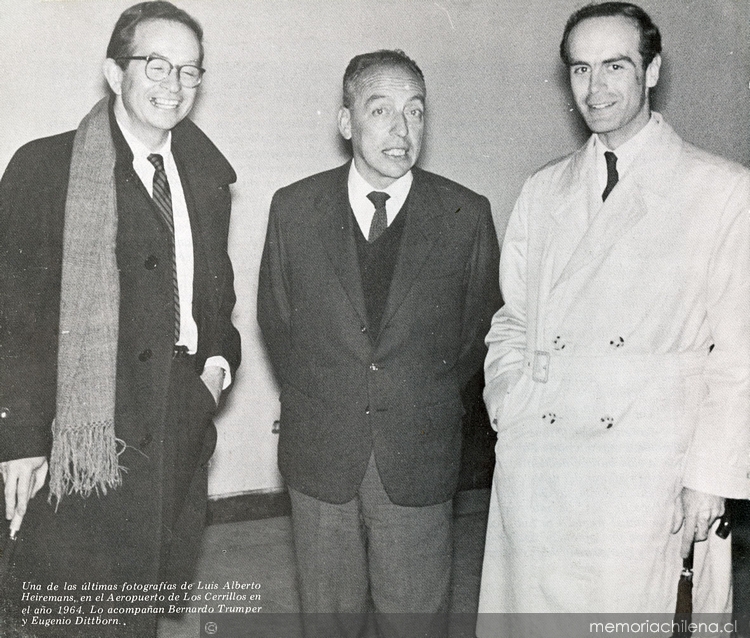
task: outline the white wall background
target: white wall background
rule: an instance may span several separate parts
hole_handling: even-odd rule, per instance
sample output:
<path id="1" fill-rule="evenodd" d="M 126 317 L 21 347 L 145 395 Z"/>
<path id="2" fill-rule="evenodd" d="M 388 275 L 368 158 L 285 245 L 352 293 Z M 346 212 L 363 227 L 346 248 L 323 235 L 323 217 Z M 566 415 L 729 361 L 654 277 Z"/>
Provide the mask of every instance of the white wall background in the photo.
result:
<path id="1" fill-rule="evenodd" d="M 270 431 L 278 413 L 278 393 L 262 346 L 255 318 L 256 283 L 271 194 L 279 187 L 348 159 L 335 125 L 344 68 L 352 55 L 380 48 L 402 48 L 422 66 L 428 87 L 428 129 L 421 165 L 465 184 L 490 198 L 501 234 L 524 178 L 539 166 L 574 149 L 585 137 L 567 90 L 565 73 L 556 51 L 567 16 L 585 2 L 573 0 L 175 0 L 204 26 L 207 73 L 193 118 L 220 147 L 238 172 L 230 240 L 238 297 L 235 320 L 243 339 L 243 361 L 234 390 L 217 422 L 220 438 L 213 462 L 210 491 L 215 496 L 275 489 L 282 484 L 276 468 L 276 436 Z M 134 0 L 0 0 L 0 171 L 4 169 L 15 149 L 28 140 L 74 128 L 105 90 L 100 69 L 109 36 L 117 18 Z M 656 95 L 656 106 L 685 138 L 711 151 L 750 165 L 750 3 L 746 0 L 646 0 L 641 3 L 663 32 L 665 65 Z"/>

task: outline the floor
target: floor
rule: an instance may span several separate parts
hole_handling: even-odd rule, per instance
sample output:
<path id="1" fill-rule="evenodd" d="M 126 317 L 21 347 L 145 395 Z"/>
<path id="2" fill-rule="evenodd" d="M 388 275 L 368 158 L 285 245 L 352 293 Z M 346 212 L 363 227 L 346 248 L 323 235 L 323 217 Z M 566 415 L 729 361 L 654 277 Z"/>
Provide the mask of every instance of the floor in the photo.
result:
<path id="1" fill-rule="evenodd" d="M 260 613 L 295 614 L 298 610 L 291 531 L 289 516 L 260 520 L 212 525 L 207 528 L 197 572 L 195 587 L 209 583 L 218 583 L 220 588 L 234 581 L 259 584 L 261 588 L 244 590 L 260 593 L 258 605 L 263 607 Z M 489 495 L 489 490 L 471 490 L 460 493 L 455 506 L 455 537 L 452 615 L 456 614 L 467 619 L 476 611 Z M 158 638 L 192 638 L 208 635 L 206 628 L 202 634 L 200 614 L 187 614 L 180 620 L 160 619 Z M 289 615 L 289 627 L 277 638 L 293 638 L 299 634 L 298 620 Z M 243 634 L 221 632 L 216 634 L 235 637 Z"/>
<path id="2" fill-rule="evenodd" d="M 214 635 L 234 638 L 270 636 L 274 638 L 296 638 L 301 635 L 296 586 L 290 519 L 286 516 L 242 522 L 215 524 L 207 527 L 194 588 L 217 582 L 220 593 L 227 582 L 237 591 L 253 592 L 259 594 L 257 605 L 262 608 L 256 622 L 272 621 L 276 624 L 267 631 L 247 630 L 247 619 L 238 618 L 238 629 L 213 632 L 208 621 L 216 619 L 223 629 L 230 614 L 224 614 L 221 618 L 201 618 L 199 614 L 186 614 L 180 621 L 160 619 L 158 638 L 195 638 Z M 451 617 L 452 636 L 473 636 L 474 613 L 477 606 L 489 494 L 489 489 L 474 489 L 460 492 L 455 501 L 455 542 Z M 735 610 L 742 619 L 740 626 L 750 627 L 750 619 L 750 501 L 733 503 L 735 570 Z M 253 583 L 257 589 L 238 590 L 234 580 L 241 584 Z M 742 633 L 735 638 L 750 638 L 750 634 Z M 280 631 L 278 623 L 286 623 Z M 460 625 L 454 632 L 454 623 Z M 262 614 L 275 614 L 264 618 Z"/>

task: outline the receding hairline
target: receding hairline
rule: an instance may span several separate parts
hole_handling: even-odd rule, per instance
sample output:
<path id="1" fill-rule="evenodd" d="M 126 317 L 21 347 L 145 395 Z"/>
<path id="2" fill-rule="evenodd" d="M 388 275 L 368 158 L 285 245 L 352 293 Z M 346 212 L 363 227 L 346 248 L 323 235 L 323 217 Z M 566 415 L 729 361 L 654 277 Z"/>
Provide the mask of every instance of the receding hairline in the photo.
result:
<path id="1" fill-rule="evenodd" d="M 570 31 L 566 42 L 567 50 L 567 55 L 570 56 L 570 45 L 573 35 L 580 26 L 590 22 L 604 20 L 616 20 L 621 19 L 629 23 L 633 27 L 637 34 L 639 54 L 640 54 L 640 45 L 642 37 L 642 31 L 637 20 L 629 16 L 623 15 L 607 15 L 605 16 L 596 16 L 586 17 L 574 25 Z"/>
<path id="2" fill-rule="evenodd" d="M 400 71 L 409 76 L 420 89 L 421 93 L 413 97 L 424 102 L 426 97 L 426 85 L 424 79 L 406 65 L 391 61 L 384 61 L 381 63 L 374 64 L 365 69 L 356 77 L 351 79 L 347 84 L 347 88 L 351 89 L 350 92 L 353 98 L 360 96 L 363 88 L 367 84 L 367 80 L 377 75 L 381 75 L 393 71 Z"/>
<path id="3" fill-rule="evenodd" d="M 355 84 L 360 78 L 376 71 L 380 72 L 384 69 L 392 68 L 396 69 L 401 68 L 406 69 L 416 77 L 424 93 L 426 93 L 424 75 L 418 64 L 401 49 L 381 49 L 374 51 L 354 56 L 347 65 L 343 79 L 343 107 L 349 107 L 354 98 Z"/>
<path id="4" fill-rule="evenodd" d="M 630 20 L 639 33 L 638 50 L 641 56 L 644 71 L 656 56 L 661 54 L 662 49 L 661 34 L 658 28 L 649 15 L 639 6 L 628 2 L 614 1 L 606 1 L 604 2 L 593 2 L 580 8 L 571 15 L 566 22 L 559 48 L 559 52 L 563 61 L 569 65 L 569 39 L 576 27 L 587 21 L 595 18 L 622 17 Z"/>

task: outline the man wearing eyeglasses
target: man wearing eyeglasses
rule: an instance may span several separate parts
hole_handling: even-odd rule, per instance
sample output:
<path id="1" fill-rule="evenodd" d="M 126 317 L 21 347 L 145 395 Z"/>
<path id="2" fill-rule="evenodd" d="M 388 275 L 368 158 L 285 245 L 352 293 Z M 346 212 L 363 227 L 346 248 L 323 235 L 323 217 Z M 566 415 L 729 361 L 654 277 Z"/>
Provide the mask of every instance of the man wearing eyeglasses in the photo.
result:
<path id="1" fill-rule="evenodd" d="M 227 240 L 234 171 L 218 150 L 187 117 L 194 104 L 203 74 L 202 29 L 191 16 L 167 2 L 145 2 L 127 9 L 116 22 L 103 70 L 112 94 L 95 106 L 75 131 L 29 143 L 15 154 L 0 184 L 0 459 L 12 555 L 2 598 L 13 608 L 22 606 L 23 582 L 82 592 L 83 583 L 96 583 L 113 594 L 144 593 L 142 585 L 161 584 L 160 594 L 168 594 L 190 579 L 204 524 L 207 495 L 207 464 L 215 446 L 216 431 L 212 421 L 221 393 L 230 383 L 240 359 L 240 339 L 230 317 L 235 300 Z M 84 613 L 76 629 L 97 635 L 155 636 L 157 614 L 170 611 L 163 599 L 104 601 L 101 614 Z M 117 613 L 112 607 L 142 607 L 146 613 Z"/>

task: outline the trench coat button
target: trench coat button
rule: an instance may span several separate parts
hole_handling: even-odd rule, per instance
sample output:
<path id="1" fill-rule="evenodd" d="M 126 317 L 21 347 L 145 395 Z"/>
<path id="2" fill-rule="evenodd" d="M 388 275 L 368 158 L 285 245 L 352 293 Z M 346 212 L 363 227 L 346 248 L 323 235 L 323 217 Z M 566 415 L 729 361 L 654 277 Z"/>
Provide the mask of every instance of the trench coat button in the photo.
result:
<path id="1" fill-rule="evenodd" d="M 379 369 L 378 365 L 374 363 L 371 363 L 369 367 L 371 371 L 378 371 Z"/>
<path id="2" fill-rule="evenodd" d="M 139 448 L 144 448 L 148 446 L 153 441 L 153 437 L 149 434 L 146 434 L 141 440 L 139 443 Z"/>
<path id="3" fill-rule="evenodd" d="M 159 262 L 158 258 L 154 255 L 150 255 L 145 259 L 144 265 L 147 270 L 154 270 L 157 266 Z"/>
<path id="4" fill-rule="evenodd" d="M 562 336 L 557 336 L 553 341 L 553 348 L 556 350 L 561 350 L 565 348 L 565 344 L 562 340 Z"/>
<path id="5" fill-rule="evenodd" d="M 0 419 L 5 419 L 9 418 L 10 414 L 10 409 L 6 407 L 0 407 Z"/>
<path id="6" fill-rule="evenodd" d="M 143 362 L 147 361 L 151 358 L 153 353 L 150 349 L 146 348 L 138 355 L 139 360 Z"/>

